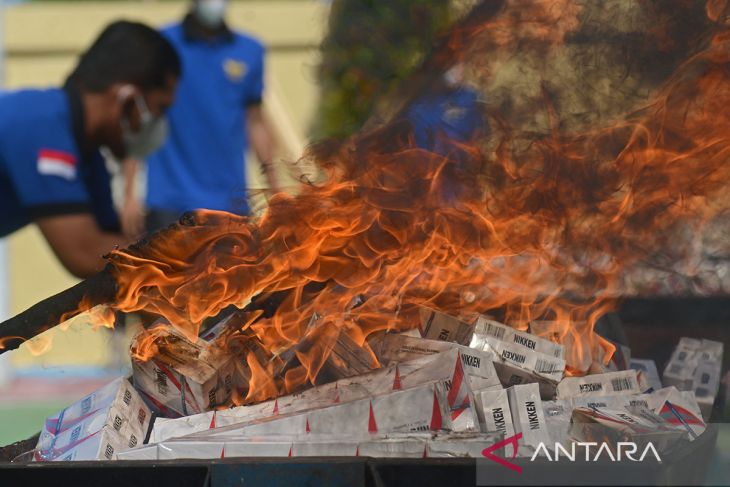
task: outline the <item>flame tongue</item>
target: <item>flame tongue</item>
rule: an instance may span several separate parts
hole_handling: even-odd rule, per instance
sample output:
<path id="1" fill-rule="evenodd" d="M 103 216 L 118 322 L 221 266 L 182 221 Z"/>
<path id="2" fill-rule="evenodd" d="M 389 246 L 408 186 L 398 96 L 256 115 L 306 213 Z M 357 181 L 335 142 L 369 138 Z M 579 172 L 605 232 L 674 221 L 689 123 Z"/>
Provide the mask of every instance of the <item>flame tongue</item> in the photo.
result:
<path id="1" fill-rule="evenodd" d="M 488 97 L 490 134 L 483 140 L 465 142 L 445 139 L 438 150 L 429 151 L 415 146 L 413 133 L 397 119 L 374 130 L 358 134 L 335 150 L 311 152 L 320 165 L 331 170 L 331 178 L 320 185 L 303 186 L 298 196 L 276 195 L 261 218 L 253 219 L 204 210 L 135 249 L 114 251 L 110 258 L 120 285 L 117 307 L 124 311 L 144 310 L 162 315 L 187 336 L 196 336 L 202 320 L 231 305 L 241 306 L 255 294 L 285 292 L 276 310 L 248 316 L 244 329 L 259 341 L 267 359 L 247 354 L 252 377 L 247 400 L 271 397 L 281 386 L 289 390 L 316 379 L 342 332 L 361 347 L 376 330 L 414 328 L 408 309 L 420 304 L 456 315 L 503 309 L 508 323 L 524 329 L 530 322 L 547 317 L 562 325 L 545 333 L 566 344 L 573 373 L 585 373 L 593 362 L 607 361 L 613 348 L 593 335 L 593 325 L 622 292 L 622 273 L 671 241 L 677 222 L 705 221 L 729 205 L 723 190 L 730 181 L 730 85 L 727 68 L 729 34 L 709 20 L 719 18 L 720 2 L 710 2 L 707 11 L 687 5 L 687 23 L 700 34 L 673 41 L 678 13 L 649 33 L 644 50 L 655 49 L 676 72 L 627 76 L 631 91 L 601 94 L 580 75 L 580 39 L 593 48 L 588 33 L 610 9 L 598 11 L 591 2 L 535 0 L 527 3 L 507 1 L 499 13 L 468 33 L 472 43 L 459 54 L 487 61 L 474 64 Z M 280 354 L 300 344 L 295 354 L 301 366 L 285 370 L 284 386 L 274 380 L 285 361 Z M 513 84 L 516 59 L 535 72 Z M 327 325 L 311 329 L 307 323 L 316 312 Z M 581 113 L 576 107 L 595 102 L 593 95 L 606 103 Z M 654 98 L 640 106 L 634 94 L 651 92 Z M 353 300 L 362 296 L 368 299 L 353 309 Z M 640 17 L 649 23 L 651 15 L 642 9 Z M 624 76 L 607 69 L 610 80 Z"/>

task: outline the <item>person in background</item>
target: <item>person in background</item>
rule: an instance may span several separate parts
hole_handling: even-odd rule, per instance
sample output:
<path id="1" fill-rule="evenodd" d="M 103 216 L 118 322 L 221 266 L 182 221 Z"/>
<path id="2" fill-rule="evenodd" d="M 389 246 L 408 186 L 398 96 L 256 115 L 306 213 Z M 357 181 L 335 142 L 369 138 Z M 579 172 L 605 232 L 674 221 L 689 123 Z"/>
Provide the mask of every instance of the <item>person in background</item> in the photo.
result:
<path id="1" fill-rule="evenodd" d="M 224 20 L 228 0 L 195 0 L 183 21 L 162 29 L 162 33 L 177 49 L 182 59 L 183 73 L 177 100 L 169 112 L 170 137 L 160 150 L 147 159 L 147 179 L 146 210 L 135 196 L 134 182 L 137 165 L 131 164 L 126 175 L 126 197 L 122 212 L 122 222 L 127 234 L 136 234 L 144 226 L 151 231 L 173 222 L 185 211 L 201 208 L 226 211 L 239 214 L 248 214 L 247 187 L 244 155 L 249 143 L 261 163 L 271 191 L 280 190 L 272 165 L 274 139 L 271 130 L 263 116 L 261 104 L 264 85 L 264 47 L 252 37 L 230 30 Z"/>
<path id="2" fill-rule="evenodd" d="M 8 235 L 32 222 L 36 224 L 65 268 L 77 277 L 89 277 L 104 266 L 103 254 L 129 241 L 120 231 L 119 219 L 112 204 L 110 180 L 100 148 L 104 147 L 119 160 L 129 157 L 144 157 L 161 145 L 166 135 L 165 111 L 173 102 L 181 68 L 179 57 L 170 43 L 155 30 L 140 23 L 120 21 L 109 24 L 82 57 L 62 88 L 28 89 L 0 94 L 0 236 Z"/>

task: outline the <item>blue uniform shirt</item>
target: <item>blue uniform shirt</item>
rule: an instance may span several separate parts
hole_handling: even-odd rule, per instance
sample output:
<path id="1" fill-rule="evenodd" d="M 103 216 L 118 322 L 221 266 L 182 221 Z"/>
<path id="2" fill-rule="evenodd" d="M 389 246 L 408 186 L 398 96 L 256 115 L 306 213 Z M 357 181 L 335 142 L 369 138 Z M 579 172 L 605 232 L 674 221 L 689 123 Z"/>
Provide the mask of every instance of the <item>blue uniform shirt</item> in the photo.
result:
<path id="1" fill-rule="evenodd" d="M 445 93 L 431 94 L 415 101 L 407 110 L 406 115 L 412 124 L 414 132 L 414 141 L 416 146 L 443 155 L 454 151 L 454 146 L 448 142 L 466 142 L 473 141 L 483 134 L 486 129 L 477 93 L 469 88 L 462 87 Z"/>
<path id="2" fill-rule="evenodd" d="M 78 94 L 73 90 L 52 89 L 44 90 L 30 89 L 0 94 L 0 209 L 0 236 L 8 235 L 39 218 L 56 215 L 88 212 L 94 214 L 100 226 L 106 230 L 117 230 L 119 222 L 111 200 L 110 178 L 103 159 L 98 150 L 83 153 L 83 112 Z"/>
<path id="3" fill-rule="evenodd" d="M 183 22 L 163 29 L 162 34 L 175 46 L 182 61 L 182 74 L 175 101 L 168 113 L 170 128 L 169 138 L 160 150 L 148 158 L 148 176 L 147 207 L 154 210 L 181 212 L 199 208 L 206 208 L 244 214 L 248 212 L 244 155 L 247 145 L 245 107 L 261 102 L 263 86 L 263 69 L 264 47 L 254 39 L 224 28 L 215 40 L 209 41 L 196 34 L 193 18 L 189 15 Z"/>

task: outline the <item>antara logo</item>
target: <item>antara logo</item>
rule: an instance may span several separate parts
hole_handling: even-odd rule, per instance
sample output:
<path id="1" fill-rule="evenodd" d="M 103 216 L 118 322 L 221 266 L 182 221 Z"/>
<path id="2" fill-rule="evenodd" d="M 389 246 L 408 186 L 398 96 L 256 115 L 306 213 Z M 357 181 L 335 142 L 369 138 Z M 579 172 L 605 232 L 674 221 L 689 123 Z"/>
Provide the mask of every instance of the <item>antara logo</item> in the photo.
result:
<path id="1" fill-rule="evenodd" d="M 576 458 L 584 458 L 586 462 L 596 462 L 602 459 L 616 462 L 626 460 L 637 462 L 643 461 L 648 456 L 653 456 L 656 461 L 661 462 L 660 456 L 652 443 L 648 442 L 639 456 L 635 456 L 639 450 L 637 444 L 632 442 L 618 442 L 613 450 L 607 443 L 585 442 L 574 442 L 567 448 L 561 444 L 556 442 L 552 451 L 545 443 L 540 442 L 530 460 L 531 462 L 541 456 L 552 462 L 561 460 L 561 456 L 568 461 L 575 462 Z M 512 458 L 517 457 L 519 442 L 523 435 L 519 433 L 486 448 L 481 452 L 483 456 L 505 467 L 518 473 L 522 473 L 522 467 L 494 454 L 496 450 L 512 445 Z M 578 457 L 578 453 L 582 447 L 584 455 Z"/>

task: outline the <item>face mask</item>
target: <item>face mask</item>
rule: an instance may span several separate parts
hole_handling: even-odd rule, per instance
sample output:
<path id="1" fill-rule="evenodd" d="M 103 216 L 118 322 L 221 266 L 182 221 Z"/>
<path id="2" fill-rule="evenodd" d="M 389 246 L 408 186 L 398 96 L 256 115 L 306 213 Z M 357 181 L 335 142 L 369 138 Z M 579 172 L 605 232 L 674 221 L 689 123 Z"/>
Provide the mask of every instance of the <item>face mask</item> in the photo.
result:
<path id="1" fill-rule="evenodd" d="M 227 5 L 227 0 L 199 0 L 195 5 L 194 11 L 199 21 L 208 28 L 217 28 L 222 25 Z"/>
<path id="2" fill-rule="evenodd" d="M 128 119 L 124 118 L 121 122 L 124 147 L 126 152 L 125 157 L 141 160 L 145 158 L 159 148 L 166 140 L 169 128 L 167 120 L 165 116 L 154 117 L 148 108 L 142 96 L 136 93 L 134 99 L 140 115 L 140 126 L 138 131 L 133 132 Z"/>
<path id="3" fill-rule="evenodd" d="M 457 64 L 451 68 L 443 75 L 446 82 L 449 86 L 453 87 L 461 84 L 463 80 L 464 76 L 464 70 L 463 65 Z"/>

